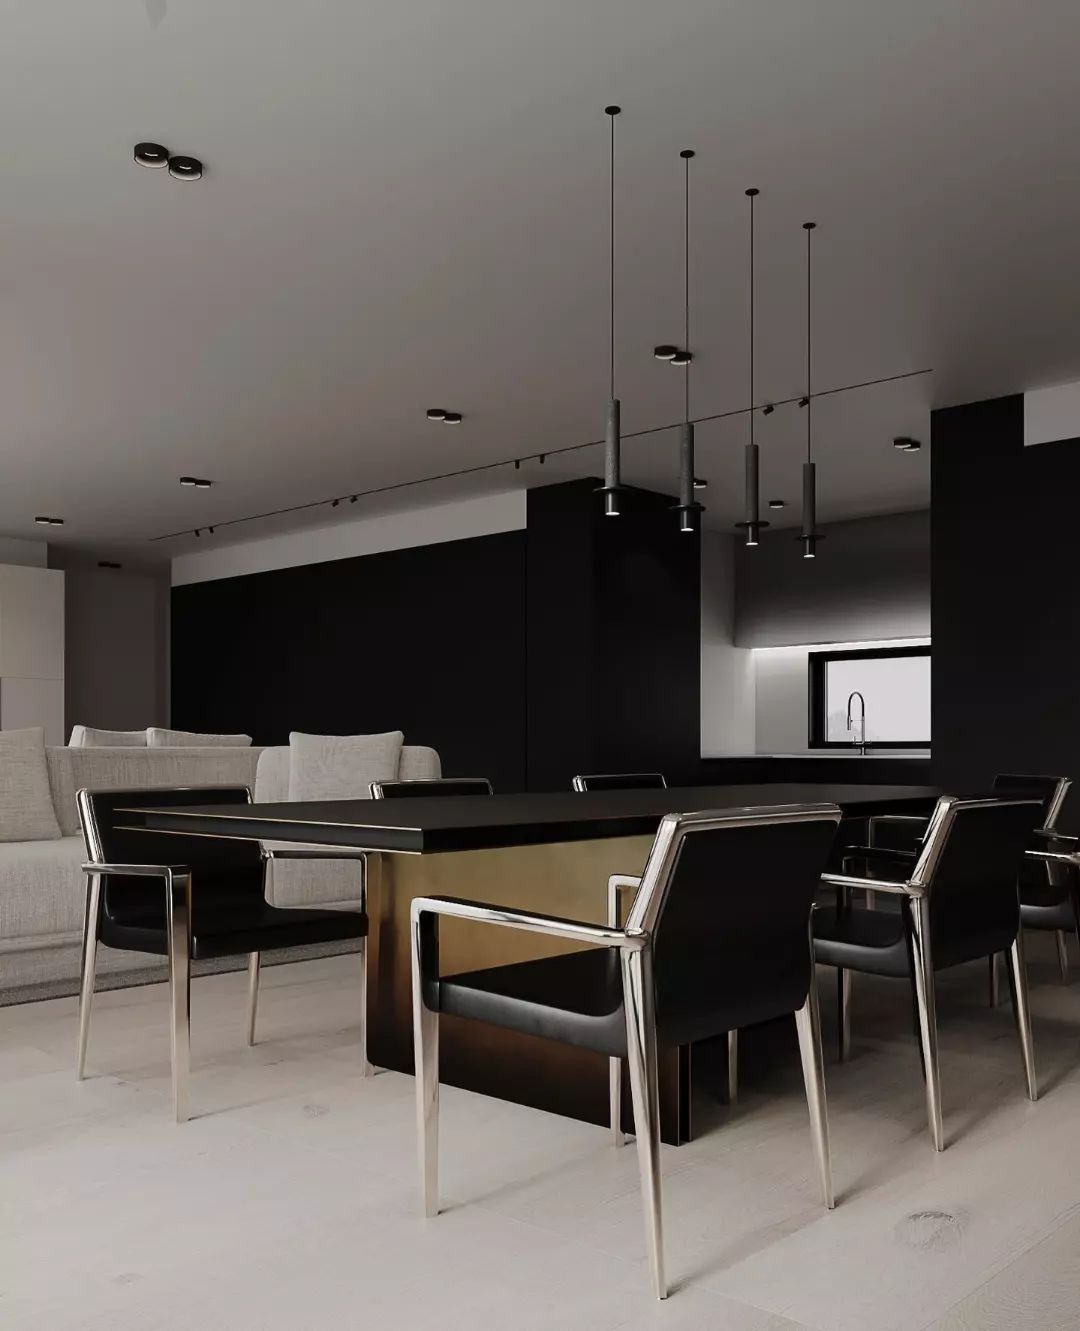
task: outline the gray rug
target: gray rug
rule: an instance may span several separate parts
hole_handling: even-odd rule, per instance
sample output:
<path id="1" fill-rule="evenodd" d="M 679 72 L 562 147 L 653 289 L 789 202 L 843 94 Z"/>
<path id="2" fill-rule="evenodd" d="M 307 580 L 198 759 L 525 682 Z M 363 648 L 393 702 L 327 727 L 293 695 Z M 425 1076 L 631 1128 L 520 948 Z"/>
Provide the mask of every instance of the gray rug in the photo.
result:
<path id="1" fill-rule="evenodd" d="M 64 977 L 0 990 L 0 1007 L 10 1006 L 78 995 L 79 990 L 78 977 Z M 167 964 L 163 961 L 154 964 L 125 971 L 98 973 L 94 992 L 162 983 L 168 980 Z M 350 941 L 264 952 L 262 956 L 262 966 L 285 964 L 356 952 L 359 945 L 355 939 Z M 248 963 L 245 956 L 220 958 L 192 963 L 192 977 L 245 970 Z"/>

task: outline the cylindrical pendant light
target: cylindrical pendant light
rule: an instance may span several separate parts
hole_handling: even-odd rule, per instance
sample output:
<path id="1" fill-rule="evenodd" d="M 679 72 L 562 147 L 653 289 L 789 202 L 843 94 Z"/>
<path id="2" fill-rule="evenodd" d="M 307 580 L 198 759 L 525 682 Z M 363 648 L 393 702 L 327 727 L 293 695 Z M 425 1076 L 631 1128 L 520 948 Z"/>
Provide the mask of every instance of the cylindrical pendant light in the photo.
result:
<path id="1" fill-rule="evenodd" d="M 753 188 L 744 191 L 750 202 L 749 249 L 749 441 L 745 448 L 745 499 L 744 520 L 735 526 L 745 531 L 745 546 L 757 547 L 759 543 L 759 532 L 770 524 L 760 519 L 759 449 L 755 439 L 756 398 L 755 361 L 755 250 L 754 203 L 759 191 Z"/>
<path id="2" fill-rule="evenodd" d="M 610 121 L 610 298 L 609 395 L 605 418 L 604 453 L 604 483 L 601 489 L 604 501 L 604 514 L 611 517 L 620 515 L 621 473 L 621 404 L 615 393 L 615 118 L 622 109 L 616 105 L 609 105 L 604 110 Z"/>
<path id="3" fill-rule="evenodd" d="M 812 298 L 811 275 L 811 235 L 816 226 L 815 222 L 807 222 L 802 225 L 806 235 L 806 389 L 805 396 L 807 456 L 803 468 L 802 526 L 798 538 L 803 548 L 803 559 L 815 559 L 818 542 L 823 538 L 816 527 L 816 471 L 812 456 L 813 439 L 812 424 Z"/>
<path id="4" fill-rule="evenodd" d="M 692 532 L 698 529 L 702 507 L 695 499 L 695 444 L 694 425 L 690 418 L 690 375 L 693 358 L 690 352 L 690 275 L 689 252 L 690 234 L 689 163 L 695 155 L 694 150 L 684 149 L 680 154 L 685 164 L 684 211 L 684 349 L 687 354 L 685 361 L 680 362 L 684 368 L 684 421 L 680 429 L 679 503 L 676 507 L 679 514 L 679 527 L 682 532 Z"/>

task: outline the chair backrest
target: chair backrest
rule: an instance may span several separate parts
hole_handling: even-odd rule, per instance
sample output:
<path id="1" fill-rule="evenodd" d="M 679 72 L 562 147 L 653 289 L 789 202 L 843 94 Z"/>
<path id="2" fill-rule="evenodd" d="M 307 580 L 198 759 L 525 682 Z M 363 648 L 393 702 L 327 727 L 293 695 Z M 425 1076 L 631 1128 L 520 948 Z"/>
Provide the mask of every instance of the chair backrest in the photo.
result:
<path id="1" fill-rule="evenodd" d="M 371 783 L 370 789 L 371 799 L 413 798 L 435 796 L 474 795 L 491 795 L 493 791 L 491 783 L 487 778 L 439 778 L 405 781 L 384 781 Z"/>
<path id="2" fill-rule="evenodd" d="M 1019 922 L 1018 878 L 1025 851 L 1043 815 L 1043 803 L 1038 797 L 1006 796 L 968 800 L 946 795 L 939 799 L 912 875 L 912 882 L 926 890 L 930 901 L 932 939 L 935 958 L 950 964 L 962 958 L 983 956 L 1006 949 L 1015 937 Z"/>
<path id="3" fill-rule="evenodd" d="M 79 790 L 77 799 L 87 856 L 93 862 L 127 864 L 185 864 L 192 870 L 200 916 L 264 896 L 262 853 L 258 842 L 159 833 L 129 828 L 135 820 L 119 811 L 128 808 L 251 803 L 248 787 L 209 787 L 202 788 L 102 791 Z M 119 922 L 136 919 L 165 924 L 165 894 L 151 880 L 107 873 L 104 877 L 102 898 L 104 914 Z"/>
<path id="4" fill-rule="evenodd" d="M 667 815 L 661 822 L 627 921 L 627 930 L 644 930 L 654 937 L 654 969 L 658 1022 L 678 1027 L 679 1041 L 707 1036 L 798 1010 L 806 999 L 811 978 L 810 913 L 841 817 L 838 806 L 820 803 Z"/>
<path id="5" fill-rule="evenodd" d="M 1043 803 L 1043 814 L 1042 827 L 1047 830 L 1054 830 L 1064 802 L 1072 783 L 1070 778 L 1048 775 L 999 774 L 994 778 L 993 789 L 997 792 L 1037 796 Z"/>
<path id="6" fill-rule="evenodd" d="M 667 785 L 664 775 L 660 773 L 617 773 L 608 774 L 577 775 L 572 778 L 572 789 L 576 792 L 583 792 L 637 789 L 666 789 Z"/>

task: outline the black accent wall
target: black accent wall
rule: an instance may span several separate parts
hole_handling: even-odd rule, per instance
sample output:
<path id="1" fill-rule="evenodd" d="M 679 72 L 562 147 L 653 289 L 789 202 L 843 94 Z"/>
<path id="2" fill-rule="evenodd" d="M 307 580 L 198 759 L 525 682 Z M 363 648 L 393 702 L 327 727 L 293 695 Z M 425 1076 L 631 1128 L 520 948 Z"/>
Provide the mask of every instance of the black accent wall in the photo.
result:
<path id="1" fill-rule="evenodd" d="M 1080 616 L 1077 612 L 1076 586 L 1080 557 L 1080 439 L 1024 447 L 1023 396 L 1017 395 L 933 412 L 932 496 L 933 759 L 936 782 L 951 787 L 984 787 L 999 770 L 1071 775 L 1077 783 L 1064 815 L 1065 826 L 1080 825 Z"/>
<path id="2" fill-rule="evenodd" d="M 680 533 L 670 498 L 641 491 L 628 492 L 622 518 L 603 518 L 593 479 L 529 491 L 526 530 L 181 586 L 172 592 L 172 725 L 206 733 L 246 731 L 260 744 L 286 743 L 290 730 L 346 735 L 402 728 L 408 741 L 433 745 L 440 753 L 446 775 L 488 775 L 498 790 L 565 789 L 576 772 L 656 769 L 673 781 L 694 781 L 698 776 L 700 692 L 699 537 Z"/>
<path id="3" fill-rule="evenodd" d="M 448 774 L 489 776 L 500 791 L 524 788 L 526 751 L 525 660 L 525 532 L 518 531 L 175 587 L 172 593 L 172 725 L 196 731 L 250 733 L 258 745 L 287 743 L 290 729 L 327 734 L 372 733 L 401 728 L 409 741 L 436 747 Z"/>

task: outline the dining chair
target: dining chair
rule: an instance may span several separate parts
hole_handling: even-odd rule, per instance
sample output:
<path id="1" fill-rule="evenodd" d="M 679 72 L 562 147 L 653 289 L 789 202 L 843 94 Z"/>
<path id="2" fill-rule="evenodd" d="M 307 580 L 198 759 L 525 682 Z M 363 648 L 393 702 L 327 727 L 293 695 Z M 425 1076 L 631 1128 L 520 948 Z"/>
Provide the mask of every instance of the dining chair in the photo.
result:
<path id="1" fill-rule="evenodd" d="M 491 795 L 493 791 L 491 782 L 486 778 L 431 778 L 427 779 L 382 781 L 370 783 L 370 794 L 372 799 L 417 798 L 421 797 L 467 795 Z"/>
<path id="2" fill-rule="evenodd" d="M 833 1196 L 816 990 L 813 984 L 809 922 L 814 896 L 841 817 L 836 805 L 821 804 L 666 815 L 661 821 L 624 929 L 442 897 L 415 898 L 411 905 L 414 1034 L 421 1190 L 424 1213 L 438 1213 L 439 1016 L 443 1013 L 577 1046 L 628 1063 L 652 1287 L 658 1298 L 666 1297 L 662 1230 L 657 1044 L 681 1046 L 747 1024 L 795 1014 L 815 1150 L 825 1204 L 832 1208 Z M 449 976 L 439 974 L 439 922 L 445 916 L 589 945 L 587 950 Z M 618 1125 L 621 1105 L 613 1094 L 610 1121 Z"/>
<path id="3" fill-rule="evenodd" d="M 1029 1099 L 1037 1098 L 1017 883 L 1021 863 L 1043 809 L 1039 799 L 1002 797 L 966 800 L 949 795 L 939 799 L 917 853 L 860 847 L 866 872 L 825 873 L 822 881 L 838 889 L 836 907 L 819 907 L 814 914 L 813 928 L 815 960 L 838 969 L 839 1023 L 850 1048 L 850 991 L 844 983 L 845 973 L 853 971 L 908 980 L 913 985 L 931 1135 L 936 1151 L 944 1148 L 938 1058 L 935 988 L 936 971 L 1007 951 L 1010 958 L 1010 982 Z M 852 909 L 850 889 L 867 887 L 900 901 L 900 911 Z"/>
<path id="4" fill-rule="evenodd" d="M 78 792 L 77 804 L 88 861 L 83 867 L 87 882 L 82 951 L 77 1076 L 84 1079 L 98 945 L 167 957 L 169 970 L 172 1082 L 175 1118 L 181 1123 L 189 1117 L 190 981 L 192 960 L 248 955 L 247 1044 L 254 1045 L 262 951 L 355 940 L 360 950 L 360 1061 L 364 1076 L 372 1072 L 367 1056 L 366 883 L 362 852 L 300 848 L 262 849 L 257 841 L 155 833 L 140 827 L 135 809 L 192 805 L 205 806 L 251 803 L 247 787 L 219 787 Z M 277 907 L 266 898 L 266 866 L 274 859 L 357 859 L 360 910 Z"/>

